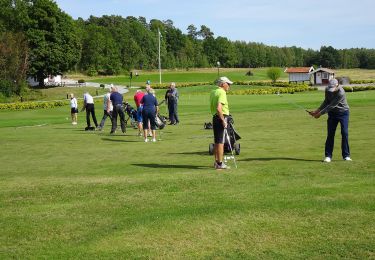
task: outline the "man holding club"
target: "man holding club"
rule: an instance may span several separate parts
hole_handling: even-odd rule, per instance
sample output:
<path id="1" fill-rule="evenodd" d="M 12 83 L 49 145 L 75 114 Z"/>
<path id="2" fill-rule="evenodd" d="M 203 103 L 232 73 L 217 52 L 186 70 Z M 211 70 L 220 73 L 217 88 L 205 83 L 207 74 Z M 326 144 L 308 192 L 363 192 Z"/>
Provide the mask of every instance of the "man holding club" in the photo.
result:
<path id="1" fill-rule="evenodd" d="M 234 83 L 226 77 L 220 77 L 217 82 L 218 88 L 212 91 L 210 95 L 210 109 L 213 116 L 214 147 L 214 154 L 215 160 L 214 165 L 215 169 L 229 169 L 230 167 L 223 163 L 224 152 L 224 147 L 225 139 L 224 132 L 227 127 L 227 118 L 229 114 L 229 107 L 226 94 L 230 87 L 230 85 Z"/>
<path id="2" fill-rule="evenodd" d="M 327 126 L 327 137 L 325 145 L 325 159 L 322 161 L 328 163 L 332 160 L 333 149 L 334 147 L 334 140 L 336 129 L 339 122 L 341 126 L 342 143 L 341 141 L 342 157 L 345 161 L 353 161 L 350 157 L 350 152 L 348 138 L 349 109 L 344 89 L 339 85 L 337 79 L 331 79 L 328 85 L 325 90 L 325 98 L 320 107 L 316 111 L 309 112 L 312 117 L 319 118 L 322 114 L 328 113 Z"/>

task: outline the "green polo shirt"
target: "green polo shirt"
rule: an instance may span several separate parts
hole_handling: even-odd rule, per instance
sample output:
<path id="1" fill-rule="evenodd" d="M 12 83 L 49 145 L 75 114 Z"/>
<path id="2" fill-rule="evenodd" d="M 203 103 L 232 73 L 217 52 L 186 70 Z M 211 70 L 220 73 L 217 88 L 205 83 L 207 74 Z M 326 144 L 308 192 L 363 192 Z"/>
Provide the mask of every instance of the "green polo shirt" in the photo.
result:
<path id="1" fill-rule="evenodd" d="M 218 87 L 218 88 L 212 91 L 210 95 L 210 104 L 211 114 L 213 115 L 217 114 L 217 107 L 218 103 L 221 103 L 222 105 L 222 110 L 223 114 L 228 115 L 229 115 L 229 107 L 226 93 L 224 89 L 220 87 Z"/>

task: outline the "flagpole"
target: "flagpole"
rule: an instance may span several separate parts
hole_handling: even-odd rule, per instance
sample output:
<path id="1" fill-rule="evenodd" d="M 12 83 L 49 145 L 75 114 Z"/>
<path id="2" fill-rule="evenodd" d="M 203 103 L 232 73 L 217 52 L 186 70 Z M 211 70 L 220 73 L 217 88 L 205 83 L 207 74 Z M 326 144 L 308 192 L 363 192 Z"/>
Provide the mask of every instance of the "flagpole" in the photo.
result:
<path id="1" fill-rule="evenodd" d="M 159 28 L 158 29 L 158 50 L 159 66 L 159 84 L 161 84 L 161 65 L 160 50 L 160 40 L 161 34 Z"/>

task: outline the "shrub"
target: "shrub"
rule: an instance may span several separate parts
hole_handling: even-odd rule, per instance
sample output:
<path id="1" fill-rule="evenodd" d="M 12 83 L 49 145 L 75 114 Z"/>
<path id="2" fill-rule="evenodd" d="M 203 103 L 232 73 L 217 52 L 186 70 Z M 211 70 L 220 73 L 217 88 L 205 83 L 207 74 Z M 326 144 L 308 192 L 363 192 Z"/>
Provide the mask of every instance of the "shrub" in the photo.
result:
<path id="1" fill-rule="evenodd" d="M 276 82 L 279 77 L 280 79 L 281 73 L 281 72 L 280 68 L 274 67 L 272 67 L 267 70 L 267 75 L 272 81 L 274 83 Z"/>
<path id="2" fill-rule="evenodd" d="M 346 86 L 344 87 L 343 87 L 346 93 L 347 92 L 353 92 L 362 91 L 371 90 L 375 90 L 375 86 Z"/>
<path id="3" fill-rule="evenodd" d="M 97 70 L 94 68 L 89 68 L 86 72 L 87 75 L 91 77 L 93 76 L 97 76 L 98 74 Z"/>
<path id="4" fill-rule="evenodd" d="M 250 69 L 247 73 L 246 71 L 246 76 L 253 76 L 254 75 L 252 71 Z"/>
<path id="5" fill-rule="evenodd" d="M 288 93 L 302 92 L 309 91 L 314 91 L 318 89 L 316 88 L 312 88 L 306 85 L 298 85 L 300 86 L 281 87 L 263 88 L 249 89 L 241 90 L 229 91 L 228 95 L 260 95 L 269 94 Z"/>
<path id="6" fill-rule="evenodd" d="M 350 83 L 353 84 L 366 84 L 375 83 L 375 80 L 350 80 Z"/>
<path id="7" fill-rule="evenodd" d="M 79 78 L 78 83 L 81 84 L 85 83 L 85 80 L 84 79 L 80 79 Z"/>
<path id="8" fill-rule="evenodd" d="M 62 101 L 54 101 L 50 102 L 22 102 L 10 103 L 6 103 L 0 104 L 0 110 L 19 110 L 30 109 L 47 108 L 51 108 L 58 107 L 66 105 L 66 103 Z"/>

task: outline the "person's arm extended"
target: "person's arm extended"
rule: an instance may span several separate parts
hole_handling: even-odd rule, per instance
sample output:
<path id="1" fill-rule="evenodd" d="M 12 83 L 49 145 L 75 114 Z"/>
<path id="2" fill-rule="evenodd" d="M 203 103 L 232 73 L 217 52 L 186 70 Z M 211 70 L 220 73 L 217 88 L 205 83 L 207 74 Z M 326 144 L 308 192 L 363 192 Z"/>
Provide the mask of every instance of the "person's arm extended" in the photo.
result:
<path id="1" fill-rule="evenodd" d="M 346 97 L 339 92 L 334 97 L 329 103 L 327 102 L 325 107 L 320 107 L 320 114 L 322 115 L 329 112 L 330 111 L 340 103 Z"/>
<path id="2" fill-rule="evenodd" d="M 84 101 L 83 106 L 81 110 L 81 112 L 85 111 L 86 107 L 86 98 L 84 98 Z"/>
<path id="3" fill-rule="evenodd" d="M 222 103 L 218 102 L 217 109 L 217 114 L 222 121 L 223 127 L 226 128 L 227 126 L 227 122 L 225 120 L 224 115 L 222 111 L 223 106 Z"/>
<path id="4" fill-rule="evenodd" d="M 319 108 L 314 111 L 309 112 L 310 115 L 316 118 L 319 118 L 322 114 L 321 115 L 321 110 L 328 104 L 327 93 L 325 93 L 325 98 L 323 102 L 322 103 Z"/>
<path id="5" fill-rule="evenodd" d="M 107 113 L 111 112 L 110 111 L 111 103 L 112 103 L 110 99 L 108 97 L 107 102 Z"/>

